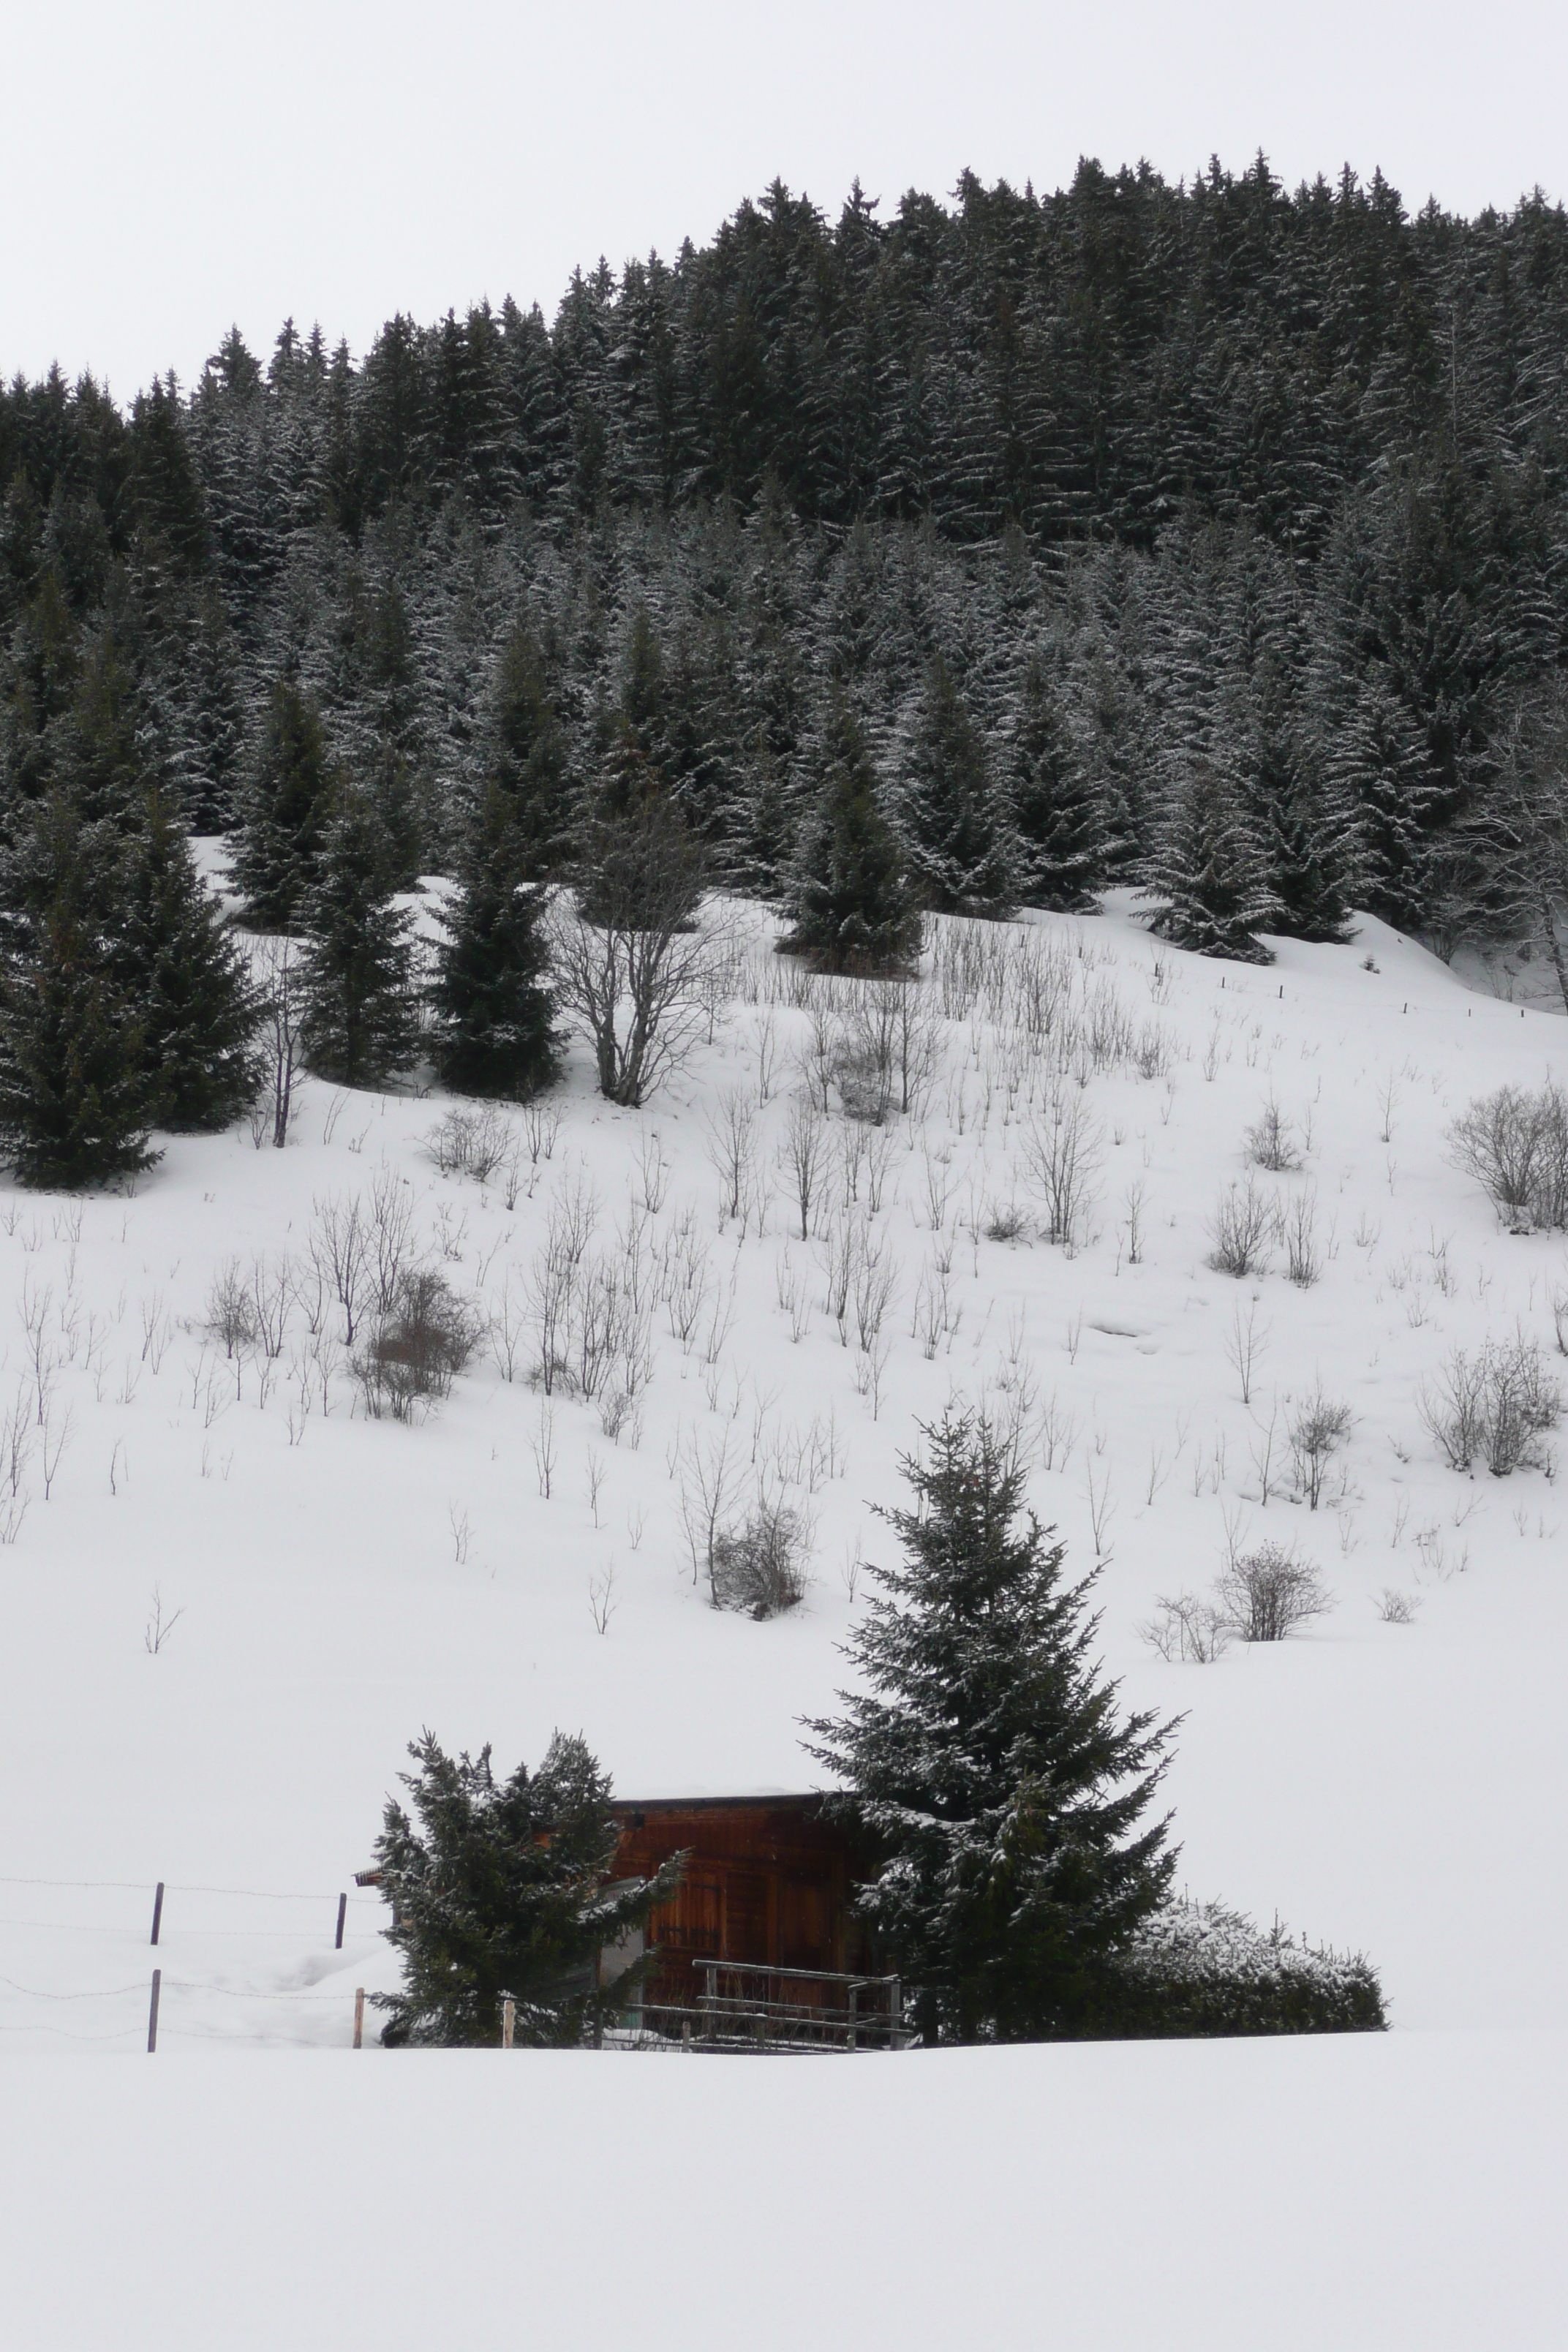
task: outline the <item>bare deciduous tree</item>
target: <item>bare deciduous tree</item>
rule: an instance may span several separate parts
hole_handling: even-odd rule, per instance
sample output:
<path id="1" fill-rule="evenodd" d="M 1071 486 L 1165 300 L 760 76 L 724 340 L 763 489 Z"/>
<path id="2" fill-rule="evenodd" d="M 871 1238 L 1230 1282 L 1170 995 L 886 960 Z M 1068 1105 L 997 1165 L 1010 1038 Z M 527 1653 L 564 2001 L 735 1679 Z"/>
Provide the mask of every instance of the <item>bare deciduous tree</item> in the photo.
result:
<path id="1" fill-rule="evenodd" d="M 595 1047 L 599 1090 L 611 1103 L 636 1108 L 706 1037 L 712 1020 L 706 979 L 722 947 L 726 926 L 706 910 L 702 854 L 676 813 L 660 799 L 653 799 L 623 819 L 599 821 L 588 829 L 575 891 L 556 899 L 550 917 L 556 977 L 562 1003 Z"/>

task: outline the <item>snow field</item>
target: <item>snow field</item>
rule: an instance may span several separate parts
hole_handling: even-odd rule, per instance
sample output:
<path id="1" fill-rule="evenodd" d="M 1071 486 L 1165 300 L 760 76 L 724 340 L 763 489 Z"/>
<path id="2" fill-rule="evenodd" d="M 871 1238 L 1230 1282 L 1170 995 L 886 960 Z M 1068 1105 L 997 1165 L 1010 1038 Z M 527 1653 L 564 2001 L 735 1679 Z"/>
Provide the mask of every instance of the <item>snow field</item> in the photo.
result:
<path id="1" fill-rule="evenodd" d="M 1559 2125 L 1568 2082 L 1563 2034 L 1415 2034 L 1295 2042 L 1037 2047 L 823 2065 L 534 2053 L 512 2066 L 483 2053 L 411 2053 L 392 2063 L 306 2064 L 286 2053 L 177 2054 L 135 2069 L 16 2061 L 6 2077 L 13 2127 L 0 2138 L 0 2213 L 28 2261 L 0 2263 L 0 2335 L 17 2352 L 110 2343 L 125 2351 L 221 2343 L 232 2352 L 499 2347 L 562 2338 L 590 2346 L 792 2347 L 814 2333 L 889 2352 L 1155 2346 L 1174 2352 L 1251 2345 L 1363 2352 L 1530 2352 L 1559 2343 L 1565 2288 Z"/>

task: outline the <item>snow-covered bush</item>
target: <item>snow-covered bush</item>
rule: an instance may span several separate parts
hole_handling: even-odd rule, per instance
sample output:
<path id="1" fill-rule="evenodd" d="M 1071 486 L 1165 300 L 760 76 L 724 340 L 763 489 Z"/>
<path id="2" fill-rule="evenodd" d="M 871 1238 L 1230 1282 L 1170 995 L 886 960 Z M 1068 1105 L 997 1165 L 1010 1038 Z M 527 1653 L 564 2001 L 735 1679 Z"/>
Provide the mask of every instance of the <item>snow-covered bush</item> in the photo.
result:
<path id="1" fill-rule="evenodd" d="M 1520 1338 L 1511 1342 L 1487 1341 L 1474 1356 L 1456 1348 L 1442 1367 L 1435 1388 L 1424 1388 L 1418 1402 L 1423 1421 L 1453 1468 L 1468 1472 L 1480 1459 L 1494 1476 L 1507 1476 L 1519 1467 L 1552 1468 L 1552 1456 L 1543 1438 L 1562 1416 L 1562 1392 L 1549 1376 L 1539 1341 Z"/>
<path id="2" fill-rule="evenodd" d="M 1364 1956 L 1342 1954 L 1292 1940 L 1278 1926 L 1267 1932 L 1219 1903 L 1174 1902 L 1161 1907 L 1138 1931 L 1116 1965 L 1116 1982 L 1121 2000 L 1090 2029 L 1097 2037 L 1168 2037 L 1247 2035 L 1385 2030 L 1384 1994 L 1375 1970 Z"/>
<path id="3" fill-rule="evenodd" d="M 1515 1230 L 1568 1227 L 1568 1097 L 1550 1081 L 1535 1093 L 1508 1084 L 1472 1103 L 1449 1131 L 1450 1149 L 1456 1164 L 1482 1186 L 1500 1217 Z"/>

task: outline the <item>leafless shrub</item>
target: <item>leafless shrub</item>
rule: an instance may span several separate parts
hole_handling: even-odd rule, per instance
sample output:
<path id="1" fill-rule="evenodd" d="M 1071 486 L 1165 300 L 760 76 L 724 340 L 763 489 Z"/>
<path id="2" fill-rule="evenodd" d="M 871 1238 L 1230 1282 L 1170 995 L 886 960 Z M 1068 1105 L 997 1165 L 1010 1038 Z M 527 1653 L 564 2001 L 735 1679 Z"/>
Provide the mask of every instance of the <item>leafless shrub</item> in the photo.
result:
<path id="1" fill-rule="evenodd" d="M 1413 1623 L 1420 1607 L 1419 1596 L 1403 1593 L 1394 1589 L 1384 1587 L 1374 1603 L 1378 1620 L 1388 1624 L 1405 1625 Z"/>
<path id="2" fill-rule="evenodd" d="M 467 1366 L 480 1340 L 480 1324 L 472 1307 L 455 1295 L 438 1274 L 427 1267 L 405 1268 L 390 1308 L 379 1317 L 351 1368 L 369 1414 L 409 1423 L 449 1395 L 455 1376 Z"/>
<path id="3" fill-rule="evenodd" d="M 311 1263 L 336 1300 L 343 1316 L 343 1345 L 353 1348 L 365 1304 L 371 1237 L 369 1224 L 359 1195 L 342 1198 L 332 1193 L 314 1200 L 310 1250 Z"/>
<path id="4" fill-rule="evenodd" d="M 1268 1326 L 1259 1328 L 1257 1318 L 1257 1301 L 1249 1300 L 1245 1317 L 1238 1302 L 1234 1310 L 1232 1327 L 1224 1342 L 1226 1355 L 1238 1374 L 1243 1405 L 1250 1406 L 1252 1390 L 1258 1367 L 1268 1346 Z"/>
<path id="5" fill-rule="evenodd" d="M 1316 1192 L 1310 1188 L 1295 1194 L 1280 1213 L 1278 1223 L 1287 1255 L 1287 1270 L 1289 1280 L 1299 1287 L 1310 1287 L 1319 1279 L 1322 1267 L 1322 1255 L 1316 1234 Z"/>
<path id="6" fill-rule="evenodd" d="M 210 1286 L 206 1305 L 206 1326 L 223 1347 L 226 1357 L 231 1360 L 254 1341 L 257 1329 L 255 1310 L 249 1284 L 237 1258 L 230 1258 L 218 1269 Z"/>
<path id="7" fill-rule="evenodd" d="M 1139 1075 L 1148 1081 L 1166 1076 L 1172 1067 L 1173 1051 L 1170 1038 L 1161 1024 L 1155 1022 L 1146 1022 L 1141 1029 L 1133 1057 Z"/>
<path id="8" fill-rule="evenodd" d="M 252 1311 L 253 1336 L 268 1359 L 276 1360 L 281 1357 L 286 1341 L 289 1317 L 296 1299 L 296 1281 L 293 1265 L 286 1253 L 273 1259 L 264 1252 L 253 1257 L 248 1278 L 248 1295 Z"/>
<path id="9" fill-rule="evenodd" d="M 1254 1163 L 1271 1173 L 1288 1172 L 1300 1169 L 1302 1163 L 1293 1122 L 1283 1115 L 1275 1102 L 1268 1101 L 1258 1121 L 1246 1131 L 1249 1155 Z"/>
<path id="10" fill-rule="evenodd" d="M 1551 1081 L 1534 1094 L 1508 1084 L 1471 1104 L 1448 1132 L 1453 1160 L 1482 1187 L 1500 1217 L 1514 1230 L 1568 1227 L 1568 1097 Z"/>
<path id="11" fill-rule="evenodd" d="M 144 1632 L 144 1647 L 149 1654 L 157 1655 L 166 1643 L 176 1623 L 184 1612 L 183 1606 L 165 1616 L 159 1585 L 154 1583 L 152 1612 Z"/>
<path id="12" fill-rule="evenodd" d="M 826 1129 L 815 1100 L 798 1097 L 791 1102 L 779 1150 L 779 1162 L 789 1184 L 793 1200 L 799 1210 L 802 1240 L 809 1238 L 811 1208 L 822 1183 L 826 1160 Z"/>
<path id="13" fill-rule="evenodd" d="M 799 1606 L 807 1589 L 811 1524 L 805 1515 L 781 1499 L 760 1491 L 754 1507 L 741 1523 L 716 1531 L 711 1558 L 711 1589 L 714 1606 L 767 1620 Z"/>
<path id="14" fill-rule="evenodd" d="M 1215 1591 L 1226 1620 L 1241 1639 L 1250 1643 L 1283 1641 L 1300 1626 L 1327 1612 L 1334 1605 L 1317 1568 L 1300 1557 L 1295 1549 L 1268 1540 L 1253 1551 L 1235 1556 L 1216 1581 Z"/>
<path id="15" fill-rule="evenodd" d="M 285 1148 L 292 1115 L 292 1089 L 301 1058 L 300 1030 L 303 1008 L 300 987 L 301 951 L 295 940 L 270 938 L 258 950 L 253 967 L 259 988 L 265 1077 L 252 1120 L 252 1139 L 259 1149 L 268 1132 L 274 1148 Z"/>
<path id="16" fill-rule="evenodd" d="M 1157 1596 L 1155 1614 L 1139 1629 L 1143 1639 L 1169 1662 L 1209 1664 L 1223 1654 L 1236 1629 L 1225 1608 L 1212 1600 L 1184 1591 L 1175 1596 Z"/>
<path id="17" fill-rule="evenodd" d="M 880 1128 L 886 1121 L 894 1101 L 898 1049 L 898 995 L 896 986 L 860 986 L 852 993 L 832 1066 L 833 1081 L 846 1117 Z"/>
<path id="18" fill-rule="evenodd" d="M 1213 1245 L 1207 1262 L 1212 1268 L 1240 1279 L 1263 1269 L 1267 1263 L 1267 1242 L 1274 1222 L 1274 1206 L 1248 1177 L 1245 1184 L 1232 1183 L 1221 1197 L 1209 1229 Z"/>
<path id="19" fill-rule="evenodd" d="M 1081 1093 L 1071 1088 L 1058 1076 L 1050 1084 L 1045 1097 L 1021 1132 L 1024 1159 L 1043 1205 L 1045 1239 L 1070 1249 L 1094 1195 L 1093 1189 L 1100 1165 L 1100 1132 L 1089 1112 Z"/>
<path id="20" fill-rule="evenodd" d="M 388 1160 L 383 1160 L 372 1181 L 368 1214 L 369 1232 L 366 1262 L 369 1291 L 376 1312 L 384 1318 L 392 1313 L 399 1302 L 414 1255 L 414 1198 L 409 1183 Z"/>
<path id="21" fill-rule="evenodd" d="M 692 1562 L 694 1584 L 704 1571 L 709 1575 L 711 1596 L 717 1601 L 714 1552 L 733 1496 L 741 1468 L 732 1453 L 732 1423 L 726 1423 L 716 1435 L 705 1444 L 694 1432 L 679 1454 L 681 1518 Z"/>
<path id="22" fill-rule="evenodd" d="M 1011 1243 L 1021 1237 L 1027 1229 L 1027 1218 L 1015 1198 L 1005 1202 L 992 1202 L 986 1210 L 984 1229 L 986 1238 L 994 1242 Z"/>
<path id="23" fill-rule="evenodd" d="M 1298 1492 L 1305 1496 L 1311 1509 L 1318 1509 L 1329 1461 L 1349 1435 L 1352 1418 L 1348 1405 L 1326 1398 L 1320 1385 L 1294 1409 L 1288 1428 Z"/>
<path id="24" fill-rule="evenodd" d="M 735 1087 L 724 1087 L 705 1118 L 707 1156 L 720 1177 L 722 1192 L 721 1216 L 738 1219 L 752 1184 L 755 1160 L 756 1108 L 750 1098 Z"/>
<path id="25" fill-rule="evenodd" d="M 1552 1468 L 1552 1457 L 1544 1435 L 1558 1423 L 1562 1410 L 1562 1392 L 1548 1375 L 1540 1342 L 1521 1338 L 1512 1342 L 1487 1341 L 1474 1357 L 1457 1348 L 1441 1369 L 1436 1389 L 1424 1388 L 1418 1403 L 1423 1421 L 1454 1469 L 1469 1471 L 1479 1459 L 1493 1476 L 1505 1477 L 1520 1467 Z"/>
<path id="26" fill-rule="evenodd" d="M 616 1578 L 613 1561 L 603 1571 L 590 1576 L 588 1582 L 589 1607 L 595 1631 L 602 1636 L 607 1634 L 608 1624 L 616 1606 L 614 1597 Z"/>
<path id="27" fill-rule="evenodd" d="M 484 1184 L 504 1163 L 511 1148 L 511 1129 L 504 1115 L 492 1104 L 453 1107 L 426 1138 L 426 1148 L 442 1175 L 464 1175 Z"/>

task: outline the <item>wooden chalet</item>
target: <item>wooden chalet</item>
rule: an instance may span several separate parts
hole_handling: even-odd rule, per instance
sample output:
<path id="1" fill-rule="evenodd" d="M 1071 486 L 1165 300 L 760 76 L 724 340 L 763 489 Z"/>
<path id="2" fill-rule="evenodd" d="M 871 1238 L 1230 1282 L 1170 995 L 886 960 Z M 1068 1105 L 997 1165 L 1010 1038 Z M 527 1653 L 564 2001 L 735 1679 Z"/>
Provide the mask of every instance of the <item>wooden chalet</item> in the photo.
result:
<path id="1" fill-rule="evenodd" d="M 848 1906 L 860 1859 L 854 1833 L 827 1815 L 816 1794 L 616 1801 L 621 1836 L 614 1870 L 617 1880 L 647 1876 L 677 1852 L 689 1856 L 674 1897 L 653 1911 L 648 1927 L 649 1964 L 639 1989 L 637 2024 L 643 2032 L 706 2046 L 862 2048 L 903 2046 L 898 1979 L 879 1972 L 866 1931 Z M 640 1937 L 630 1947 L 605 1953 L 600 1976 L 605 1983 L 644 1954 Z"/>

